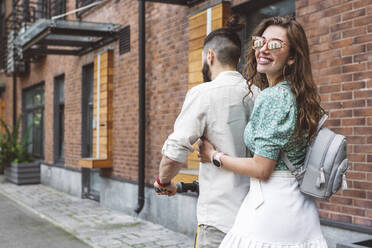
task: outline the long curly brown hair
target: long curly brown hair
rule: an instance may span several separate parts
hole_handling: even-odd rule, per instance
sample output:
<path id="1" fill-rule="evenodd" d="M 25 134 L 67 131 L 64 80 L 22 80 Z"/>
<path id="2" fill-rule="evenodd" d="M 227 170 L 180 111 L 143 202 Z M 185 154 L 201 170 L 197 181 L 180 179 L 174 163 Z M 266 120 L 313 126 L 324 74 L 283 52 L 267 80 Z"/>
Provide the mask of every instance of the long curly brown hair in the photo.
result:
<path id="1" fill-rule="evenodd" d="M 320 97 L 313 79 L 309 53 L 309 48 L 305 32 L 300 24 L 291 17 L 272 17 L 263 20 L 256 28 L 252 35 L 255 36 L 261 36 L 268 26 L 273 25 L 283 27 L 287 32 L 287 36 L 290 46 L 289 57 L 293 58 L 295 62 L 292 65 L 283 67 L 283 75 L 277 82 L 284 80 L 291 82 L 291 91 L 295 94 L 298 108 L 298 114 L 297 125 L 295 130 L 294 137 L 307 137 L 309 142 L 313 139 L 316 133 L 318 123 L 324 112 L 320 104 Z M 266 74 L 257 72 L 257 63 L 254 49 L 249 49 L 245 57 L 246 61 L 246 65 L 242 72 L 246 78 L 250 94 L 252 92 L 251 87 L 253 84 L 257 86 L 262 90 L 270 86 Z"/>

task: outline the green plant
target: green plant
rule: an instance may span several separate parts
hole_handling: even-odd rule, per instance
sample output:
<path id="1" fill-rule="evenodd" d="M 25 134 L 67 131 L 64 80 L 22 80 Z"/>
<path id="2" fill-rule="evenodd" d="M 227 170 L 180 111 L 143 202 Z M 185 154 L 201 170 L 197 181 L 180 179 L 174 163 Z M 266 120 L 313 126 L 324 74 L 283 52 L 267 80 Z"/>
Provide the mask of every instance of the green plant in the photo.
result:
<path id="1" fill-rule="evenodd" d="M 16 162 L 20 163 L 25 162 L 30 162 L 34 159 L 30 153 L 28 152 L 27 148 L 29 144 L 28 140 L 29 136 L 29 132 L 31 127 L 27 128 L 26 134 L 22 137 L 20 137 L 20 127 L 22 116 L 19 116 L 17 120 L 15 125 L 11 127 L 7 125 L 7 123 L 0 118 L 0 126 L 4 129 L 4 133 L 0 135 L 0 167 L 4 167 L 9 166 L 11 162 Z"/>

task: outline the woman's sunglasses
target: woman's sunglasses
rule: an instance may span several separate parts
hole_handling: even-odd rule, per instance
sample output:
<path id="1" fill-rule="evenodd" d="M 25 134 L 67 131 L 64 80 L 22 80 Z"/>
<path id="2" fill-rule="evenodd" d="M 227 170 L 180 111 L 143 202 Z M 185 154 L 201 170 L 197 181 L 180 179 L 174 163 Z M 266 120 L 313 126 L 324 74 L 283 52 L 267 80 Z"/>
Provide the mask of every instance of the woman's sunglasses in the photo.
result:
<path id="1" fill-rule="evenodd" d="M 263 37 L 257 36 L 252 36 L 252 47 L 254 50 L 261 49 L 267 42 L 267 47 L 269 51 L 276 51 L 280 49 L 284 46 L 287 46 L 287 44 L 283 41 L 276 39 L 271 39 L 267 40 Z"/>

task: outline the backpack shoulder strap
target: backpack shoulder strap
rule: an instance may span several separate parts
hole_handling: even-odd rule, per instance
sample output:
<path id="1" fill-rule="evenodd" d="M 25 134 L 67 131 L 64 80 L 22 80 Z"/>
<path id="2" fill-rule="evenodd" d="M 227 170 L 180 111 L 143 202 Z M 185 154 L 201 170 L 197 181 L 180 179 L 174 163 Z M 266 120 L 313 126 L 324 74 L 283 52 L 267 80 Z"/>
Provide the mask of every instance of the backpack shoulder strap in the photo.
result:
<path id="1" fill-rule="evenodd" d="M 290 161 L 287 156 L 285 152 L 283 151 L 280 152 L 280 157 L 283 161 L 292 174 L 292 175 L 296 176 L 300 174 L 299 170 L 296 169 Z M 284 89 L 291 90 L 291 87 L 287 84 L 281 84 L 278 86 Z"/>
<path id="2" fill-rule="evenodd" d="M 296 169 L 290 161 L 284 151 L 281 151 L 280 153 L 280 157 L 283 161 L 292 174 L 296 177 L 297 180 L 301 180 L 303 173 L 303 168 L 301 169 Z M 324 114 L 318 124 L 317 131 L 318 133 L 319 131 L 325 122 L 328 118 L 328 114 Z"/>
<path id="3" fill-rule="evenodd" d="M 324 114 L 320 120 L 318 124 L 317 131 L 318 133 L 319 131 L 325 122 L 328 118 L 328 115 L 326 114 Z"/>
<path id="4" fill-rule="evenodd" d="M 292 173 L 293 173 L 297 170 L 296 169 L 290 161 L 287 156 L 285 152 L 283 151 L 281 151 L 280 154 L 281 158 L 291 172 Z"/>
<path id="5" fill-rule="evenodd" d="M 302 167 L 298 169 L 295 168 L 288 158 L 285 152 L 283 151 L 280 152 L 280 157 L 283 161 L 287 167 L 290 171 L 292 175 L 294 175 L 297 180 L 297 181 L 301 181 L 303 177 L 304 172 L 303 167 Z"/>

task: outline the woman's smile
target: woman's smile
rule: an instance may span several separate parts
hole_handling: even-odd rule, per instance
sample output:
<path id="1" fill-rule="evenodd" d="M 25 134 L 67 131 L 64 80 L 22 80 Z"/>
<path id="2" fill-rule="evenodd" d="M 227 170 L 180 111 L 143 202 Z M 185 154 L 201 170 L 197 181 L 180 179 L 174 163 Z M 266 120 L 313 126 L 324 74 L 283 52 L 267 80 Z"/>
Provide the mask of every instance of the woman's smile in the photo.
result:
<path id="1" fill-rule="evenodd" d="M 271 63 L 272 61 L 273 63 L 273 59 L 272 59 L 268 57 L 263 56 L 259 56 L 257 63 L 261 65 L 267 65 Z"/>

